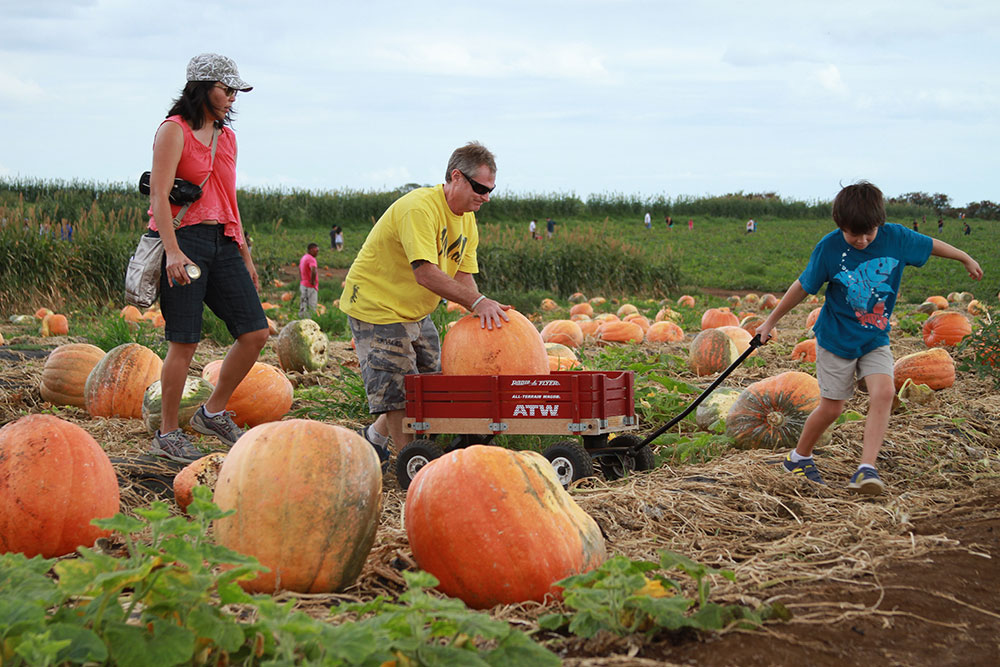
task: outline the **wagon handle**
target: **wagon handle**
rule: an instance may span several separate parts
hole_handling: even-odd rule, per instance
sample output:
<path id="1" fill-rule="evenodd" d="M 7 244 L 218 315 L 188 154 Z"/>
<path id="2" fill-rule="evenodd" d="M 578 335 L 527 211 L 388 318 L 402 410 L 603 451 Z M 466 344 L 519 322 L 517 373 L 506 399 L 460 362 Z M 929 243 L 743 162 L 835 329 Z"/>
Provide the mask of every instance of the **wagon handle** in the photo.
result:
<path id="1" fill-rule="evenodd" d="M 657 438 L 679 422 L 690 413 L 722 383 L 732 371 L 739 367 L 748 356 L 757 348 L 763 345 L 759 334 L 755 334 L 751 340 L 747 349 L 726 369 L 720 374 L 704 392 L 700 395 L 681 413 L 669 421 L 632 448 L 634 454 L 644 447 L 650 444 Z"/>

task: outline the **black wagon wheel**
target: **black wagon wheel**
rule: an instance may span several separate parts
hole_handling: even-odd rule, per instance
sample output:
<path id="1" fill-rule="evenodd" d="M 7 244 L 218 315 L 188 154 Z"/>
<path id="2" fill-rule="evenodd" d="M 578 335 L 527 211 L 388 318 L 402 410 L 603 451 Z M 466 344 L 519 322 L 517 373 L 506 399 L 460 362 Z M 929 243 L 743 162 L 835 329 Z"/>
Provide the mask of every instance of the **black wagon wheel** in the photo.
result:
<path id="1" fill-rule="evenodd" d="M 550 446 L 543 452 L 543 456 L 552 464 L 559 482 L 565 487 L 577 480 L 594 475 L 593 460 L 584 447 L 574 441 L 567 440 L 558 442 Z"/>
<path id="2" fill-rule="evenodd" d="M 634 447 L 644 439 L 632 434 L 625 434 L 617 437 L 609 441 L 609 447 L 620 451 L 608 454 L 600 458 L 600 465 L 602 473 L 607 481 L 612 481 L 623 478 L 627 472 L 633 471 L 637 472 L 650 470 L 655 467 L 655 457 L 650 446 L 646 445 L 633 453 Z"/>
<path id="3" fill-rule="evenodd" d="M 416 439 L 401 449 L 396 458 L 396 474 L 398 482 L 403 490 L 407 489 L 415 476 L 421 469 L 431 461 L 443 455 L 443 449 L 431 439 Z"/>

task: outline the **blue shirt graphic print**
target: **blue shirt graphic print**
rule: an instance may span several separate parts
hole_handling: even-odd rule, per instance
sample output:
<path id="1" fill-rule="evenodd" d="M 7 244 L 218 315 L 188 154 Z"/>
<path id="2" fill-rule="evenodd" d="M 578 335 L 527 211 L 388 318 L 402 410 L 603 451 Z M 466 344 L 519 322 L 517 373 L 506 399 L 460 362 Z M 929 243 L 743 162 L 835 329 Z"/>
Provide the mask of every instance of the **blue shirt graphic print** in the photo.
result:
<path id="1" fill-rule="evenodd" d="M 842 358 L 856 359 L 881 346 L 889 344 L 890 319 L 898 292 L 903 270 L 908 265 L 922 266 L 929 257 L 934 243 L 931 238 L 897 224 L 886 224 L 879 228 L 875 239 L 862 251 L 847 243 L 840 229 L 831 232 L 818 243 L 805 270 L 798 279 L 806 293 L 814 294 L 827 283 L 823 308 L 814 328 L 818 345 Z"/>
<path id="2" fill-rule="evenodd" d="M 834 276 L 833 280 L 846 285 L 848 303 L 853 308 L 861 327 L 875 327 L 882 330 L 888 330 L 889 326 L 888 316 L 885 312 L 886 304 L 889 297 L 894 296 L 893 290 L 889 283 L 892 272 L 900 264 L 896 258 L 882 257 L 863 262 L 852 270 L 846 267 L 845 262 L 849 254 L 846 250 L 842 255 L 841 271 Z"/>

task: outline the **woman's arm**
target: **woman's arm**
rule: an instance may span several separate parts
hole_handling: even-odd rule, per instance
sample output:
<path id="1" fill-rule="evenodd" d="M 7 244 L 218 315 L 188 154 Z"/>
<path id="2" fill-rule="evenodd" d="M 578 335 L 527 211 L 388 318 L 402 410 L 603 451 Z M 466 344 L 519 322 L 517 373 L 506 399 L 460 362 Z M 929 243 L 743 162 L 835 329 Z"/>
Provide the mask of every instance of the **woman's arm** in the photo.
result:
<path id="1" fill-rule="evenodd" d="M 169 280 L 178 284 L 188 284 L 190 279 L 184 268 L 190 261 L 179 248 L 175 234 L 169 196 L 173 185 L 184 144 L 183 129 L 175 122 L 164 122 L 158 130 L 154 141 L 153 160 L 150 182 L 150 203 L 153 216 L 163 244 L 166 257 L 166 272 Z"/>

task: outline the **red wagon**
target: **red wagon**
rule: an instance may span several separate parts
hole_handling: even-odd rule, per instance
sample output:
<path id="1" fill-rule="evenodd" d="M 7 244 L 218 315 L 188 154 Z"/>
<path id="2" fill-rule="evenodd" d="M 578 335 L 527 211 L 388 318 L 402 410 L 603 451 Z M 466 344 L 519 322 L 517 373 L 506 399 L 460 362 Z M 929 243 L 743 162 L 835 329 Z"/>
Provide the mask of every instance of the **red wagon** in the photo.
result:
<path id="1" fill-rule="evenodd" d="M 407 405 L 403 428 L 419 437 L 401 450 L 397 458 L 396 473 L 402 488 L 406 489 L 419 469 L 446 451 L 473 444 L 487 444 L 498 434 L 562 435 L 583 440 L 568 439 L 551 445 L 542 454 L 552 463 L 563 485 L 594 474 L 595 462 L 607 479 L 621 478 L 627 470 L 648 470 L 654 466 L 653 452 L 648 445 L 639 447 L 643 439 L 631 434 L 618 435 L 638 427 L 634 406 L 634 374 L 630 371 L 559 371 L 545 375 L 512 375 L 466 376 L 431 374 L 407 375 L 405 381 Z M 443 433 L 455 436 L 444 449 L 427 435 Z"/>

